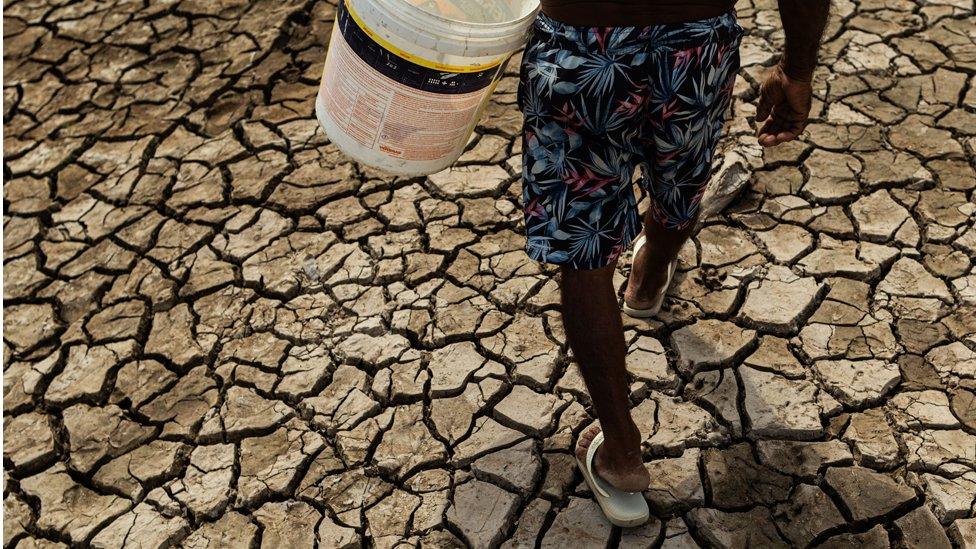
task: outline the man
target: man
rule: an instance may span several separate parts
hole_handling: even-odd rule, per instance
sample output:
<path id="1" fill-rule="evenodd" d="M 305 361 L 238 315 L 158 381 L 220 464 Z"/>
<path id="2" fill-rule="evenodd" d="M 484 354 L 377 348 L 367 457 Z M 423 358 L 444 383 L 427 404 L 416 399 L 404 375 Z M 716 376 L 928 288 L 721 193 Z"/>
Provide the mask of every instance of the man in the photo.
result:
<path id="1" fill-rule="evenodd" d="M 698 204 L 711 174 L 712 159 L 721 134 L 739 65 L 738 48 L 743 31 L 734 18 L 733 0 L 542 0 L 542 8 L 523 56 L 517 101 L 524 115 L 523 144 L 523 200 L 529 256 L 539 261 L 560 265 L 560 287 L 565 330 L 600 422 L 581 435 L 577 450 L 578 463 L 598 502 L 613 523 L 626 526 L 639 524 L 647 519 L 647 506 L 639 492 L 648 486 L 649 476 L 642 462 L 639 431 L 629 412 L 624 333 L 612 279 L 618 257 L 636 238 L 633 264 L 624 298 L 624 312 L 639 317 L 653 316 L 658 311 L 677 263 L 676 256 L 698 222 Z M 811 104 L 811 78 L 828 11 L 829 0 L 778 0 L 786 39 L 784 55 L 763 81 L 757 114 L 760 144 L 771 147 L 795 139 L 804 128 Z M 631 182 L 635 168 L 642 167 L 640 183 L 652 199 L 641 223 Z"/>

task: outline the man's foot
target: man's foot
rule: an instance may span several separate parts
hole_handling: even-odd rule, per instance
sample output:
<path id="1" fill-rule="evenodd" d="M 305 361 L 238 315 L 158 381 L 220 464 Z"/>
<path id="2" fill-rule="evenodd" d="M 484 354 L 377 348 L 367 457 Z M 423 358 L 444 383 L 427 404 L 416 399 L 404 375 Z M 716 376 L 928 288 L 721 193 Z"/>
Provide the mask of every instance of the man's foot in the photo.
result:
<path id="1" fill-rule="evenodd" d="M 608 456 L 607 445 L 605 441 L 596 451 L 593 468 L 600 478 L 620 490 L 631 492 L 639 492 L 647 488 L 650 482 L 650 476 L 642 461 L 639 450 L 631 455 Z M 581 434 L 577 445 L 576 454 L 580 461 L 585 463 L 587 451 L 593 439 L 600 431 L 599 425 L 593 425 Z"/>
<path id="2" fill-rule="evenodd" d="M 648 239 L 643 244 L 633 258 L 627 286 L 624 296 L 625 303 L 630 307 L 636 309 L 646 309 L 653 306 L 668 280 L 669 261 L 676 261 L 676 257 L 665 260 L 655 256 L 660 254 L 652 254 L 651 246 L 653 245 Z"/>

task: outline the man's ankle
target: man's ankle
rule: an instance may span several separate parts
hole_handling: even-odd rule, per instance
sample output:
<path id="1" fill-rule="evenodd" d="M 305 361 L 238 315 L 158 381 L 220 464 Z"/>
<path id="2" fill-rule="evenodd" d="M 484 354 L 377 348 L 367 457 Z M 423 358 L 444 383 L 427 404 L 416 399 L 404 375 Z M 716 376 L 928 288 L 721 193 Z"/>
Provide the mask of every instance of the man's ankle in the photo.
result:
<path id="1" fill-rule="evenodd" d="M 632 277 L 630 280 L 631 284 L 631 289 L 634 293 L 633 297 L 641 299 L 654 299 L 661 285 L 665 282 L 669 260 L 652 258 L 647 260 L 638 273 L 634 270 L 631 271 Z"/>
<path id="2" fill-rule="evenodd" d="M 605 435 L 604 444 L 610 453 L 615 456 L 615 459 L 621 459 L 625 456 L 632 457 L 641 455 L 640 445 L 641 441 L 641 436 L 639 430 L 634 426 L 632 431 L 618 434 L 616 432 L 612 438 Z"/>

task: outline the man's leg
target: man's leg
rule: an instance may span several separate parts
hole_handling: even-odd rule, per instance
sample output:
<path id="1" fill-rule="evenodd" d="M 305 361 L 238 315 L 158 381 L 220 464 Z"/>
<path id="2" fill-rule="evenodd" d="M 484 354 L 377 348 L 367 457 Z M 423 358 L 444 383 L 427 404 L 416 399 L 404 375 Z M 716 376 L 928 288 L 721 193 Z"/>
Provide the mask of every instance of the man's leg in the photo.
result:
<path id="1" fill-rule="evenodd" d="M 633 308 L 649 308 L 667 280 L 667 267 L 671 261 L 676 259 L 681 248 L 693 234 L 697 224 L 698 213 L 697 212 L 684 229 L 669 229 L 653 217 L 649 208 L 644 217 L 644 229 L 646 236 L 646 241 L 633 259 L 624 299 Z"/>
<path id="2" fill-rule="evenodd" d="M 630 414 L 629 385 L 625 364 L 626 346 L 620 312 L 612 281 L 615 261 L 610 265 L 599 269 L 579 270 L 566 267 L 561 268 L 561 290 L 562 316 L 568 342 L 579 366 L 604 433 L 605 441 L 596 454 L 595 467 L 600 476 L 618 489 L 629 491 L 641 491 L 649 485 L 649 474 L 643 465 L 640 447 L 640 433 Z M 586 450 L 599 429 L 595 427 L 585 431 L 576 449 L 581 458 L 585 458 Z"/>
<path id="3" fill-rule="evenodd" d="M 712 162 L 728 109 L 739 64 L 738 46 L 741 40 L 742 30 L 731 13 L 713 20 L 715 32 L 705 35 L 696 30 L 688 35 L 701 36 L 702 42 L 690 41 L 683 52 L 662 51 L 652 56 L 653 74 L 668 73 L 681 74 L 681 79 L 652 79 L 649 125 L 653 145 L 647 152 L 649 170 L 642 173 L 641 184 L 650 195 L 651 204 L 644 216 L 646 243 L 634 258 L 625 298 L 630 307 L 645 308 L 651 305 L 667 280 L 667 267 L 696 228 L 700 213 L 699 204 L 710 176 Z M 686 61 L 689 57 L 695 59 L 695 70 L 687 70 Z M 684 98 L 697 98 L 690 102 Z"/>

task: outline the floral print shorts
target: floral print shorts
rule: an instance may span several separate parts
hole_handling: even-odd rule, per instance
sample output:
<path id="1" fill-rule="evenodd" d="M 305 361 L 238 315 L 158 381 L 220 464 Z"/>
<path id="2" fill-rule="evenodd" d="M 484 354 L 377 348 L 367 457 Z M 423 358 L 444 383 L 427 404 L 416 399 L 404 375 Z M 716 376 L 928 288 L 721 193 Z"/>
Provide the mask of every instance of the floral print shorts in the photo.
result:
<path id="1" fill-rule="evenodd" d="M 711 172 L 712 159 L 724 124 L 739 63 L 738 47 L 744 32 L 732 11 L 718 17 L 687 23 L 634 27 L 582 27 L 560 23 L 540 13 L 523 55 L 518 90 L 518 104 L 523 114 L 523 198 L 528 254 L 536 260 L 585 270 L 610 265 L 639 233 L 641 226 L 632 180 L 635 169 L 641 167 L 640 185 L 651 198 L 650 215 L 667 228 L 684 228 L 693 221 Z"/>

